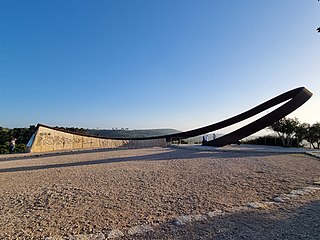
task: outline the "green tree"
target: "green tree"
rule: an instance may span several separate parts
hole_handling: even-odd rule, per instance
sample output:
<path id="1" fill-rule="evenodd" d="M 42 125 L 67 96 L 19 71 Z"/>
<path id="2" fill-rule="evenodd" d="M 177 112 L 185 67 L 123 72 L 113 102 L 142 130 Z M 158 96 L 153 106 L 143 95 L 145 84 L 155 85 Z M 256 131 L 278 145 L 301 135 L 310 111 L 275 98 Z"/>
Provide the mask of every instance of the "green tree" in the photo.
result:
<path id="1" fill-rule="evenodd" d="M 13 137 L 17 139 L 16 142 L 15 152 L 25 152 L 26 150 L 26 145 L 34 132 L 35 132 L 36 128 L 36 126 L 32 125 L 28 128 L 17 128 L 9 129 L 0 127 L 0 153 L 8 153 L 9 151 L 9 143 L 10 141 Z"/>
<path id="2" fill-rule="evenodd" d="M 309 132 L 308 137 L 309 137 L 308 141 L 312 144 L 313 148 L 315 148 L 319 149 L 320 147 L 320 122 L 318 122 L 314 124 L 309 128 Z"/>
<path id="3" fill-rule="evenodd" d="M 269 128 L 277 133 L 281 139 L 283 144 L 283 146 L 288 147 L 292 146 L 292 141 L 295 136 L 295 135 L 300 124 L 300 123 L 297 118 L 283 118 L 272 124 Z"/>
<path id="4" fill-rule="evenodd" d="M 310 137 L 310 129 L 311 125 L 307 123 L 302 123 L 297 126 L 295 137 L 298 139 L 299 144 L 304 140 L 305 140 L 309 141 L 308 140 Z"/>

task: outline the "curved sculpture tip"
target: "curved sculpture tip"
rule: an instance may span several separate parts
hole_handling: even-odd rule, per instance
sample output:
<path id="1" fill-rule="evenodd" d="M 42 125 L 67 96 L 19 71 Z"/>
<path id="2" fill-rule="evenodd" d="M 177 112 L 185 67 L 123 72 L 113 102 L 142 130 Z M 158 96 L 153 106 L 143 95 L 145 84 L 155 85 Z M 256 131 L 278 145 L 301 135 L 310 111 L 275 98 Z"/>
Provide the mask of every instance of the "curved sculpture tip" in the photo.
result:
<path id="1" fill-rule="evenodd" d="M 257 132 L 269 126 L 273 123 L 277 121 L 286 116 L 298 108 L 306 102 L 313 95 L 310 91 L 304 87 L 301 87 L 288 91 L 273 98 L 247 111 L 235 116 L 211 125 L 193 130 L 165 136 L 168 142 L 171 139 L 180 139 L 193 137 L 201 135 L 221 129 L 237 123 L 247 119 L 288 100 L 290 100 L 284 104 L 266 115 L 253 122 L 230 133 L 223 136 L 210 141 L 204 143 L 204 145 L 221 147 L 230 144 L 236 143 L 240 140 Z"/>

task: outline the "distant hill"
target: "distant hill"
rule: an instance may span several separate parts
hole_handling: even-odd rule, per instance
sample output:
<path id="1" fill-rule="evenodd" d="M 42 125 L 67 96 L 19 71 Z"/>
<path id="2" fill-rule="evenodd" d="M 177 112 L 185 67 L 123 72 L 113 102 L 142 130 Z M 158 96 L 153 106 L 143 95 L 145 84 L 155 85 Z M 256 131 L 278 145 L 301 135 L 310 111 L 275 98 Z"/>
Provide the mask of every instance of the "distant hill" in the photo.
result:
<path id="1" fill-rule="evenodd" d="M 151 137 L 167 135 L 172 134 L 179 133 L 182 132 L 175 129 L 150 129 L 134 130 L 124 129 L 126 128 L 118 129 L 92 129 L 76 128 L 72 127 L 72 128 L 57 127 L 55 128 L 59 128 L 63 130 L 67 130 L 73 132 L 98 136 L 109 138 L 140 138 Z M 203 135 L 198 136 L 194 137 L 186 139 L 185 138 L 185 142 L 187 142 L 191 144 L 196 143 L 201 143 L 202 141 Z M 212 133 L 208 133 L 208 141 L 212 140 Z M 217 134 L 216 132 L 216 138 L 220 137 L 224 134 Z"/>
<path id="2" fill-rule="evenodd" d="M 180 131 L 173 129 L 150 129 L 138 130 L 118 129 L 110 130 L 100 129 L 102 130 L 96 129 L 87 129 L 86 128 L 85 133 L 92 135 L 100 136 L 104 137 L 113 138 L 137 138 L 150 137 L 166 135 L 170 134 L 179 133 Z"/>

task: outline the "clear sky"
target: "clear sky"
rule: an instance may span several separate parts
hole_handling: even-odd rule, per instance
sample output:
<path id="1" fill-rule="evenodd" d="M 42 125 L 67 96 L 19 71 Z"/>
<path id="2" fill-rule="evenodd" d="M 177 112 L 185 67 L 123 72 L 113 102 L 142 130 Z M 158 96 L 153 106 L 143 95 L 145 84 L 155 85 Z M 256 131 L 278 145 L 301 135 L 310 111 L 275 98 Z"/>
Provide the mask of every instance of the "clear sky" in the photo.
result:
<path id="1" fill-rule="evenodd" d="M 316 0 L 246 0 L 242 1 L 194 0 L 110 0 L 106 1 L 56 0 L 32 0 L 28 1 L 0 0 L 0 127 L 25 127 L 39 123 L 55 126 L 69 126 L 89 128 L 106 128 L 121 127 L 133 129 L 160 128 L 173 128 L 181 130 L 193 129 L 225 119 L 257 105 L 268 99 L 293 88 L 306 86 L 314 95 L 308 102 L 289 117 L 298 117 L 302 122 L 314 123 L 320 120 L 320 35 L 315 31 L 320 25 L 320 3 Z"/>

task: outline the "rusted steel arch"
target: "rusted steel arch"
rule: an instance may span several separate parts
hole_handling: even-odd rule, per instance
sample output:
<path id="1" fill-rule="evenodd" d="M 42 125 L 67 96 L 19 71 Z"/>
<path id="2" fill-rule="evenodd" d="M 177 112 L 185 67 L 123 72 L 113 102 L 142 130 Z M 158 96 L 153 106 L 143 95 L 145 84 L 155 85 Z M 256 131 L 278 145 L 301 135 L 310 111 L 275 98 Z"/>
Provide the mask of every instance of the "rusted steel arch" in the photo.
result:
<path id="1" fill-rule="evenodd" d="M 289 100 L 289 101 L 279 107 L 266 115 L 243 127 L 223 136 L 211 141 L 206 142 L 205 144 L 211 146 L 223 146 L 234 143 L 238 142 L 240 140 L 269 126 L 273 123 L 277 121 L 286 116 L 298 108 L 306 102 L 312 95 L 310 91 L 304 87 L 301 87 L 288 91 L 269 100 L 247 111 L 235 116 L 211 125 L 196 129 L 180 133 L 163 136 L 159 136 L 159 138 L 166 138 L 168 141 L 176 139 L 183 139 L 198 136 L 227 127 L 242 121 L 258 114 L 268 109 L 286 101 Z"/>

